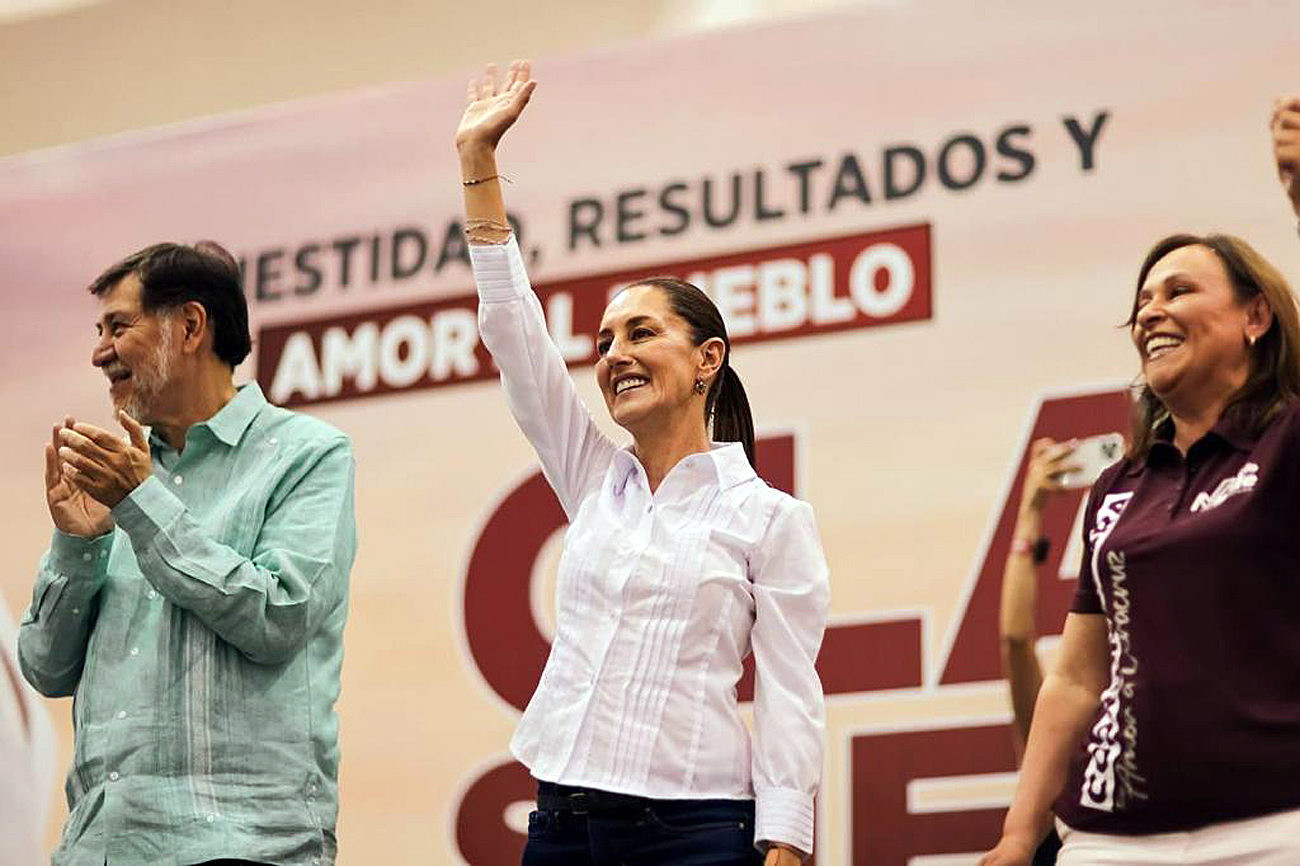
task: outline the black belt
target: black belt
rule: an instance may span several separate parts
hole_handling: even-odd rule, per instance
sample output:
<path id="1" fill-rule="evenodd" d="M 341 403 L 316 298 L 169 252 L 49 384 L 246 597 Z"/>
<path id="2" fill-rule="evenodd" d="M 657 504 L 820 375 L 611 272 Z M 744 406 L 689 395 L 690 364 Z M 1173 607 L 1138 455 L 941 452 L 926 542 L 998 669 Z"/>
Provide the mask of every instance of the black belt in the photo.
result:
<path id="1" fill-rule="evenodd" d="M 539 811 L 569 812 L 575 814 L 600 814 L 641 812 L 653 802 L 647 798 L 598 790 L 557 785 L 554 790 L 539 791 L 537 799 L 537 807 Z"/>

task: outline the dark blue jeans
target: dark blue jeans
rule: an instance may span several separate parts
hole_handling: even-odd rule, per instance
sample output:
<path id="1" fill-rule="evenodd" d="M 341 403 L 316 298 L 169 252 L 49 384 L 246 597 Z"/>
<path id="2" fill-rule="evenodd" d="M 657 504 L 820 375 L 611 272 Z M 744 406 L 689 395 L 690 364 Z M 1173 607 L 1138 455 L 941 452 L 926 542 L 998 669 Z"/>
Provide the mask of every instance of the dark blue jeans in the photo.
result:
<path id="1" fill-rule="evenodd" d="M 523 866 L 760 866 L 763 859 L 754 847 L 754 801 L 745 800 L 647 800 L 637 809 L 581 814 L 568 811 L 534 811 L 529 816 L 528 841 L 523 854 Z M 541 782 L 539 791 L 556 790 L 550 783 Z"/>

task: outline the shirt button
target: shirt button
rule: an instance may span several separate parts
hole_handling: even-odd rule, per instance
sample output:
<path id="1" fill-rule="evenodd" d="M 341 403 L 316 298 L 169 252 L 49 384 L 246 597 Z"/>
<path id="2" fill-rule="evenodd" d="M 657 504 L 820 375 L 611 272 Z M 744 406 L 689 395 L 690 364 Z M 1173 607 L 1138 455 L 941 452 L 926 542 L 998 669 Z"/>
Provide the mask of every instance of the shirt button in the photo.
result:
<path id="1" fill-rule="evenodd" d="M 108 774 L 108 778 L 112 781 L 117 781 L 121 778 L 117 771 L 113 771 Z"/>
<path id="2" fill-rule="evenodd" d="M 127 714 L 125 711 L 117 711 L 116 718 L 120 720 L 126 718 Z"/>
<path id="3" fill-rule="evenodd" d="M 86 552 L 82 554 L 83 561 L 92 561 L 92 554 L 89 552 Z"/>
<path id="4" fill-rule="evenodd" d="M 100 558 L 106 558 L 108 555 L 108 550 L 101 550 L 99 556 L 100 554 Z"/>
<path id="5" fill-rule="evenodd" d="M 130 655 L 134 657 L 139 655 L 139 647 L 132 647 L 130 650 Z"/>
<path id="6" fill-rule="evenodd" d="M 209 823 L 213 823 L 215 820 L 216 815 L 211 814 L 207 815 L 206 820 Z"/>
<path id="7" fill-rule="evenodd" d="M 183 482 L 183 478 L 180 474 L 173 476 L 173 483 L 179 487 Z"/>
<path id="8" fill-rule="evenodd" d="M 147 597 L 152 600 L 158 598 L 158 594 L 155 590 L 151 589 L 147 592 Z"/>
<path id="9" fill-rule="evenodd" d="M 273 437 L 268 440 L 268 444 L 272 445 L 276 445 L 278 443 L 278 439 L 274 437 Z"/>

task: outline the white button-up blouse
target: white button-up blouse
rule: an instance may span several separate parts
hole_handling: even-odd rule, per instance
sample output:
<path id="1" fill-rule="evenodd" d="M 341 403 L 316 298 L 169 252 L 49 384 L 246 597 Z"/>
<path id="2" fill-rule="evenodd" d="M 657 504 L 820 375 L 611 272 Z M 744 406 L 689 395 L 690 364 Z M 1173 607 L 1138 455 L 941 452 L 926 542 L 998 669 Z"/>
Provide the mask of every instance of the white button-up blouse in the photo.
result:
<path id="1" fill-rule="evenodd" d="M 822 772 L 825 704 L 814 662 L 822 639 L 829 600 L 828 572 L 810 506 L 759 480 L 739 443 L 721 445 L 679 461 L 652 495 L 641 465 L 628 448 L 619 448 L 595 426 L 549 336 L 540 304 L 530 285 L 514 239 L 503 245 L 472 245 L 471 254 L 478 291 L 481 338 L 499 366 L 510 410 L 533 446 L 570 522 L 558 570 L 556 634 L 544 672 L 511 742 L 511 751 L 538 779 L 653 798 L 755 798 L 755 844 L 779 841 L 812 851 L 814 822 L 813 802 Z M 753 650 L 756 679 L 753 741 L 739 713 L 736 691 L 743 658 Z"/>

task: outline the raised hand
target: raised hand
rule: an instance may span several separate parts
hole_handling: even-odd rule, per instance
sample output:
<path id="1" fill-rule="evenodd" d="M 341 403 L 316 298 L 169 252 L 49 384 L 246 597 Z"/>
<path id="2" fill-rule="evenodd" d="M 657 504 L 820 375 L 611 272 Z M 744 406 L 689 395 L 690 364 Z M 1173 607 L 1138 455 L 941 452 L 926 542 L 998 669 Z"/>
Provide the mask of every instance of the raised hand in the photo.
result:
<path id="1" fill-rule="evenodd" d="M 1270 125 L 1272 134 L 1274 155 L 1280 179 L 1295 212 L 1300 217 L 1300 94 L 1275 100 Z"/>
<path id="2" fill-rule="evenodd" d="M 61 430 L 73 426 L 74 420 L 68 417 L 63 425 L 55 425 L 52 429 L 51 441 L 45 444 L 45 480 L 47 491 L 47 503 L 54 525 L 64 533 L 88 538 L 101 535 L 113 529 L 114 523 L 107 507 L 95 500 L 72 481 L 73 472 L 59 459 L 60 437 Z"/>
<path id="3" fill-rule="evenodd" d="M 152 474 L 152 463 L 147 440 L 142 426 L 125 411 L 118 411 L 118 420 L 128 434 L 128 439 L 123 439 L 88 423 L 67 424 L 56 433 L 60 446 L 58 454 L 72 483 L 104 507 L 114 507 Z"/>
<path id="4" fill-rule="evenodd" d="M 511 63 L 504 86 L 498 86 L 496 66 L 490 64 L 483 75 L 470 80 L 468 87 L 468 103 L 457 131 L 455 141 L 458 150 L 469 148 L 483 148 L 494 151 L 502 136 L 516 121 L 529 101 L 537 82 L 531 79 L 530 62 L 517 60 Z"/>
<path id="5" fill-rule="evenodd" d="M 1032 443 L 1030 458 L 1022 489 L 1021 511 L 1041 509 L 1046 498 L 1051 494 L 1065 489 L 1062 480 L 1063 475 L 1079 468 L 1068 461 L 1078 444 L 1074 440 L 1058 443 L 1049 438 L 1042 438 Z"/>

